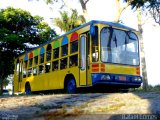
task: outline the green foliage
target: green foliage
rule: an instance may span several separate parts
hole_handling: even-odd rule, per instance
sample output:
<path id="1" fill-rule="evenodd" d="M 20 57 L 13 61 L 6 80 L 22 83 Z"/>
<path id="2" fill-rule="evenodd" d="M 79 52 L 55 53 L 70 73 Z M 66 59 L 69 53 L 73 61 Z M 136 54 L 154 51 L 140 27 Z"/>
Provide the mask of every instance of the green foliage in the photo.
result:
<path id="1" fill-rule="evenodd" d="M 48 26 L 48 24 L 43 22 L 43 18 L 39 16 L 33 16 L 28 12 L 21 9 L 16 9 L 9 7 L 9 8 L 2 10 L 0 10 L 0 75 L 1 89 L 3 89 L 3 80 L 9 75 L 13 73 L 14 65 L 14 58 L 18 55 L 26 50 L 30 49 L 27 43 L 32 44 L 40 44 L 45 42 L 46 41 L 51 39 L 51 38 L 56 36 L 56 32 Z"/>
<path id="2" fill-rule="evenodd" d="M 5 86 L 7 86 L 8 85 L 10 81 L 8 79 L 4 79 L 3 84 Z"/>
<path id="3" fill-rule="evenodd" d="M 126 2 L 130 2 L 133 10 L 134 7 L 138 7 L 143 6 L 146 1 L 149 1 L 147 0 L 123 0 Z"/>
<path id="4" fill-rule="evenodd" d="M 13 60 L 14 61 L 13 53 L 12 53 L 9 51 L 4 51 L 0 50 L 0 86 L 1 84 L 0 96 L 2 93 L 3 87 L 3 83 L 5 86 L 5 79 L 8 75 L 13 74 L 14 64 Z"/>
<path id="5" fill-rule="evenodd" d="M 54 24 L 59 27 L 62 31 L 66 32 L 73 29 L 86 22 L 85 18 L 82 16 L 80 15 L 79 17 L 77 10 L 72 10 L 71 16 L 70 17 L 67 11 L 61 12 L 60 13 L 61 17 L 59 18 L 55 18 L 54 20 Z"/>
<path id="6" fill-rule="evenodd" d="M 160 1 L 158 0 L 123 0 L 126 2 L 131 2 L 132 10 L 134 8 L 143 7 L 144 9 L 148 9 L 153 18 L 154 18 L 155 22 L 159 24 L 160 26 Z"/>
<path id="7" fill-rule="evenodd" d="M 28 12 L 21 9 L 8 8 L 4 10 L 1 10 L 0 13 L 0 38 L 1 40 L 0 47 L 12 49 L 12 51 L 14 51 L 16 47 L 16 53 L 18 50 L 21 51 L 25 50 L 28 46 L 25 44 L 23 43 L 37 44 L 41 44 L 55 36 L 57 36 L 56 35 L 55 31 L 50 28 L 47 23 L 42 22 L 43 18 L 38 16 L 30 16 L 32 15 Z"/>

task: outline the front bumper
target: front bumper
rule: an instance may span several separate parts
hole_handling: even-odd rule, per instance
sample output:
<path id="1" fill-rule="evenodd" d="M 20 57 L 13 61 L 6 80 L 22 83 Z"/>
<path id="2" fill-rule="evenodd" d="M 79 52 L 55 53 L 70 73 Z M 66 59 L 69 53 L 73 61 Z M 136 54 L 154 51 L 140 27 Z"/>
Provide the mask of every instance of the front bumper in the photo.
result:
<path id="1" fill-rule="evenodd" d="M 118 86 L 116 87 L 120 86 L 124 86 L 130 88 L 135 88 L 140 87 L 142 82 L 142 78 L 139 76 L 128 75 L 120 74 L 116 74 L 100 73 L 94 73 L 90 76 L 92 76 L 92 85 L 103 84 L 111 85 L 114 86 Z"/>

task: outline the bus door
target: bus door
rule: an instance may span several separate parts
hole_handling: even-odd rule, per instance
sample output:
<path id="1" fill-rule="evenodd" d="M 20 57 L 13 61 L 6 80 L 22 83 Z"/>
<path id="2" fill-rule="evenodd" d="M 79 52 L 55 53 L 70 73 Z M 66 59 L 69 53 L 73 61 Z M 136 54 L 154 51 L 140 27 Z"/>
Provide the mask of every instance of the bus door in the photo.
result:
<path id="1" fill-rule="evenodd" d="M 88 84 L 87 80 L 88 81 L 87 77 L 88 79 L 88 74 L 87 74 L 89 69 L 88 65 L 89 67 L 89 54 L 88 56 L 89 52 L 88 48 L 89 44 L 89 41 L 87 39 L 88 34 L 83 34 L 81 35 L 80 36 L 80 63 L 79 61 L 80 65 L 80 86 L 85 86 Z"/>
<path id="2" fill-rule="evenodd" d="M 18 91 L 20 92 L 21 91 L 22 77 L 22 62 L 24 61 L 20 60 L 17 66 L 18 78 Z"/>

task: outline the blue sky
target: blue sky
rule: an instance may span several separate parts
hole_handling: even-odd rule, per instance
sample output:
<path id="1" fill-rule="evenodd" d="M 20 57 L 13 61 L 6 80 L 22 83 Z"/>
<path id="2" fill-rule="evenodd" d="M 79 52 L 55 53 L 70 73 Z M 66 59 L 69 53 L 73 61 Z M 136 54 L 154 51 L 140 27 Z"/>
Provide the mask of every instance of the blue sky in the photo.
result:
<path id="1" fill-rule="evenodd" d="M 160 59 L 159 50 L 160 52 L 159 41 L 157 40 L 160 40 L 159 36 L 160 30 L 160 26 L 153 26 L 154 22 L 150 20 L 143 25 L 144 33 L 143 32 L 145 50 L 146 56 L 147 68 L 148 74 L 149 84 L 155 85 L 156 84 L 160 84 L 159 72 L 160 62 L 159 64 Z M 52 23 L 50 18 L 54 18 L 59 16 L 60 6 L 60 4 L 50 5 L 46 5 L 43 0 L 35 1 L 37 0 L 29 0 L 32 2 L 28 2 L 28 0 L 0 0 L 0 9 L 3 9 L 9 6 L 11 6 L 15 8 L 21 8 L 28 11 L 33 15 L 38 15 L 44 17 L 45 21 L 50 25 L 53 27 L 53 23 Z M 87 7 L 89 15 L 91 19 L 109 21 L 113 21 L 115 17 L 116 13 L 116 7 L 115 0 L 101 0 L 101 2 L 97 2 L 97 0 L 91 0 L 87 3 Z M 129 8 L 127 8 L 122 15 L 121 19 L 125 25 L 127 25 L 136 29 L 137 29 L 137 17 L 136 12 L 134 12 Z M 71 0 L 70 5 L 79 10 L 79 14 L 82 14 L 82 12 L 80 4 L 78 4 L 77 0 Z M 57 33 L 61 33 L 60 29 L 56 28 Z"/>

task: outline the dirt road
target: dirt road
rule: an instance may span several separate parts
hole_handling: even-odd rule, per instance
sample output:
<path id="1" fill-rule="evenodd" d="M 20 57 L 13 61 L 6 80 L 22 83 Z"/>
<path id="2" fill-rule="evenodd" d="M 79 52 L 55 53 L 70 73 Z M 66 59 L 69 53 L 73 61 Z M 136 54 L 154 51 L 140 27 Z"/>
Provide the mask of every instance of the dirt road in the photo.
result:
<path id="1" fill-rule="evenodd" d="M 119 117 L 122 119 L 133 118 L 131 117 L 143 118 L 147 116 L 140 116 L 142 114 L 150 114 L 153 119 L 160 119 L 153 115 L 160 115 L 160 93 L 151 92 L 147 93 L 142 92 L 144 93 L 99 93 L 77 94 L 62 94 L 42 95 L 22 96 L 4 97 L 0 97 L 0 119 L 4 118 L 25 119 L 39 119 L 44 120 L 44 119 L 48 120 L 53 119 L 66 119 L 64 120 L 73 119 L 84 119 L 88 120 L 89 119 L 93 120 L 102 119 L 118 119 L 115 117 Z M 138 113 L 139 116 L 137 116 Z"/>

